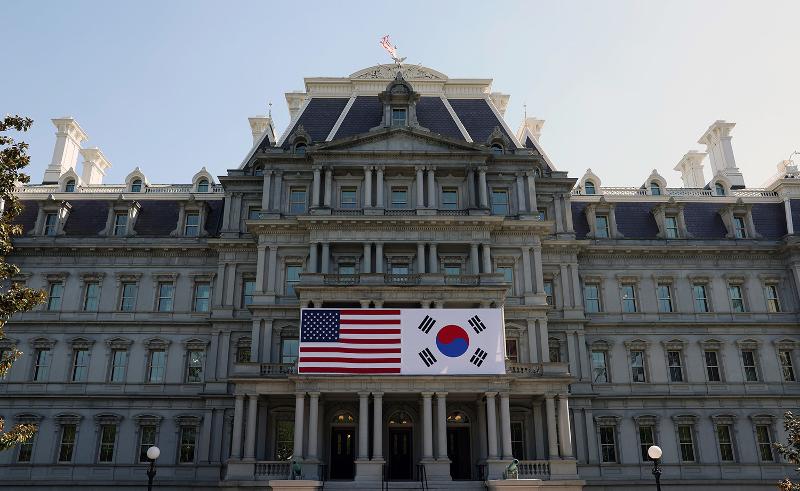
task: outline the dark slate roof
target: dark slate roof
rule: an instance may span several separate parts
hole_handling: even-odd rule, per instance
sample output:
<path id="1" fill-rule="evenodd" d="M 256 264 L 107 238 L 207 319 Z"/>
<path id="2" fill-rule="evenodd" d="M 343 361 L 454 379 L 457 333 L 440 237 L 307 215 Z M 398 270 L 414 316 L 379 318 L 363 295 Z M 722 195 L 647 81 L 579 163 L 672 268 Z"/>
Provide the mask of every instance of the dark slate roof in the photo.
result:
<path id="1" fill-rule="evenodd" d="M 653 216 L 650 213 L 656 203 L 639 203 L 621 202 L 615 204 L 615 218 L 619 232 L 626 238 L 656 238 L 658 233 L 658 227 Z"/>
<path id="2" fill-rule="evenodd" d="M 795 230 L 797 230 L 797 227 L 800 227 L 800 200 L 790 200 L 792 221 L 793 225 L 795 225 Z"/>
<path id="3" fill-rule="evenodd" d="M 38 202 L 34 201 L 27 201 L 20 201 L 23 206 L 22 212 L 17 217 L 14 222 L 21 225 L 23 230 L 22 235 L 29 233 L 35 226 L 39 208 Z"/>
<path id="4" fill-rule="evenodd" d="M 766 203 L 762 204 L 754 204 L 752 208 L 752 216 L 756 231 L 765 238 L 775 240 L 780 239 L 787 234 L 787 229 L 784 206 L 782 203 Z"/>
<path id="5" fill-rule="evenodd" d="M 68 202 L 71 206 L 71 210 L 64 226 L 64 233 L 68 236 L 95 236 L 104 230 L 108 216 L 108 212 L 110 204 L 108 201 L 97 201 L 93 200 L 77 201 L 71 201 Z"/>
<path id="6" fill-rule="evenodd" d="M 218 235 L 221 228 L 222 218 L 225 202 L 222 200 L 208 201 L 209 210 L 205 225 L 205 228 L 209 235 L 215 236 Z"/>
<path id="7" fill-rule="evenodd" d="M 501 122 L 497 118 L 485 99 L 447 99 L 474 142 L 481 144 L 486 143 L 495 127 L 499 127 L 505 136 L 511 140 L 510 136 L 506 133 Z"/>
<path id="8" fill-rule="evenodd" d="M 380 125 L 382 120 L 382 114 L 383 106 L 377 96 L 358 96 L 354 102 L 335 135 L 335 139 L 347 138 L 359 134 L 368 132 L 370 129 Z"/>
<path id="9" fill-rule="evenodd" d="M 433 132 L 453 139 L 464 140 L 464 137 L 440 97 L 421 97 L 416 106 L 416 113 L 419 124 Z"/>
<path id="10" fill-rule="evenodd" d="M 529 136 L 526 136 L 525 142 L 524 145 L 527 148 L 531 149 L 535 149 L 536 148 L 533 142 Z"/>
<path id="11" fill-rule="evenodd" d="M 684 209 L 684 216 L 688 232 L 696 239 L 724 239 L 727 234 L 727 230 L 721 217 L 718 212 L 726 205 L 719 203 L 686 203 Z"/>
<path id="12" fill-rule="evenodd" d="M 573 202 L 571 203 L 573 218 L 573 226 L 577 239 L 585 239 L 587 235 L 590 231 L 587 219 L 584 211 L 588 203 L 582 202 Z"/>
<path id="13" fill-rule="evenodd" d="M 134 228 L 138 236 L 169 236 L 170 233 L 177 228 L 180 205 L 178 201 L 159 200 L 157 201 L 151 201 L 141 202 L 142 207 L 139 216 L 136 221 Z"/>
<path id="14" fill-rule="evenodd" d="M 297 126 L 302 125 L 311 138 L 312 142 L 321 142 L 325 140 L 336 122 L 347 103 L 350 98 L 320 98 L 316 97 L 311 99 L 298 120 L 292 129 L 288 134 L 290 136 L 296 130 Z M 290 142 L 286 141 L 283 148 L 289 148 Z"/>

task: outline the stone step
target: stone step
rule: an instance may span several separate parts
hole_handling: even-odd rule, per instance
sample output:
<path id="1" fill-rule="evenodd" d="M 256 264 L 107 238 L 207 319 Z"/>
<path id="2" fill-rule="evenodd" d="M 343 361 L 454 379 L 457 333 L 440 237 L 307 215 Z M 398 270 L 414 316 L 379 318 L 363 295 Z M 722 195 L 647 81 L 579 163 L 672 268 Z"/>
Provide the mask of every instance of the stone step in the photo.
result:
<path id="1" fill-rule="evenodd" d="M 426 489 L 432 491 L 485 491 L 486 487 L 484 481 L 429 481 L 427 485 Z M 324 486 L 324 490 L 337 491 L 360 489 L 368 489 L 379 491 L 382 483 L 362 483 L 355 481 L 327 481 Z M 417 481 L 389 481 L 388 486 L 389 491 L 400 490 L 422 490 L 422 484 Z"/>

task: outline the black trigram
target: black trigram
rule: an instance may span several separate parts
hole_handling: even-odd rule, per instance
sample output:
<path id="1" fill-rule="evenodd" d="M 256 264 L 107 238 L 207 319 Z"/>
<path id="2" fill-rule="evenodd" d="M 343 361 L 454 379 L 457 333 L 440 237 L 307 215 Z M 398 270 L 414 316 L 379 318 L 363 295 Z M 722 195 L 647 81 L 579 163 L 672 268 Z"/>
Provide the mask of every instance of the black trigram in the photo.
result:
<path id="1" fill-rule="evenodd" d="M 418 354 L 427 367 L 431 366 L 437 362 L 437 360 L 429 348 L 425 348 L 425 349 L 418 353 Z M 485 353 L 484 356 L 485 358 Z"/>
<path id="2" fill-rule="evenodd" d="M 486 327 L 480 318 L 476 315 L 468 320 L 469 323 L 477 334 L 479 334 L 486 329 Z"/>
<path id="3" fill-rule="evenodd" d="M 425 317 L 419 325 L 418 328 L 421 331 L 426 334 L 428 334 L 434 325 L 435 325 L 436 321 L 430 317 L 426 315 Z"/>
<path id="4" fill-rule="evenodd" d="M 486 352 L 479 347 L 472 356 L 470 360 L 471 363 L 478 367 L 480 367 L 485 360 L 487 356 L 487 352 Z"/>

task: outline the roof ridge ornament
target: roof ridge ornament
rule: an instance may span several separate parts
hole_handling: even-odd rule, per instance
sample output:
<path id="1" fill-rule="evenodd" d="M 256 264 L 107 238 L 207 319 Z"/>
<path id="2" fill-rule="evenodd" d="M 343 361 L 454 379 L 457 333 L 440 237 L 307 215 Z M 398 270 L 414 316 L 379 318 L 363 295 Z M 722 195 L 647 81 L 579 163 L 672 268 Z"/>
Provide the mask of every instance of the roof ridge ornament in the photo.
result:
<path id="1" fill-rule="evenodd" d="M 399 68 L 402 66 L 402 62 L 406 60 L 406 57 L 399 57 L 397 53 L 397 47 L 392 45 L 389 39 L 389 35 L 387 34 L 380 39 L 380 45 L 385 49 L 392 59 L 397 67 Z"/>

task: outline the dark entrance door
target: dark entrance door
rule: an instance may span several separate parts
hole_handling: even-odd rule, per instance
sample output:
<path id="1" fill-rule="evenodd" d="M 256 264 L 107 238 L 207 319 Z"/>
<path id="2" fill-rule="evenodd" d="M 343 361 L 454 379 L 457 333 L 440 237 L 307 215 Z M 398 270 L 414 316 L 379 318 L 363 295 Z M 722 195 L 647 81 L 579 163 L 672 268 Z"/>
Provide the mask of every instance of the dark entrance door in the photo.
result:
<path id="1" fill-rule="evenodd" d="M 389 428 L 388 432 L 389 440 L 389 453 L 388 457 L 389 463 L 389 479 L 394 480 L 412 480 L 413 451 L 412 436 L 412 428 Z"/>
<path id="2" fill-rule="evenodd" d="M 354 449 L 355 443 L 354 432 L 354 428 L 350 427 L 334 427 L 331 431 L 331 446 L 330 479 L 351 480 L 354 478 Z"/>
<path id="3" fill-rule="evenodd" d="M 467 480 L 471 478 L 471 460 L 470 437 L 469 427 L 463 426 L 447 428 L 447 451 L 448 457 L 451 461 L 450 472 L 452 479 L 457 480 Z"/>

